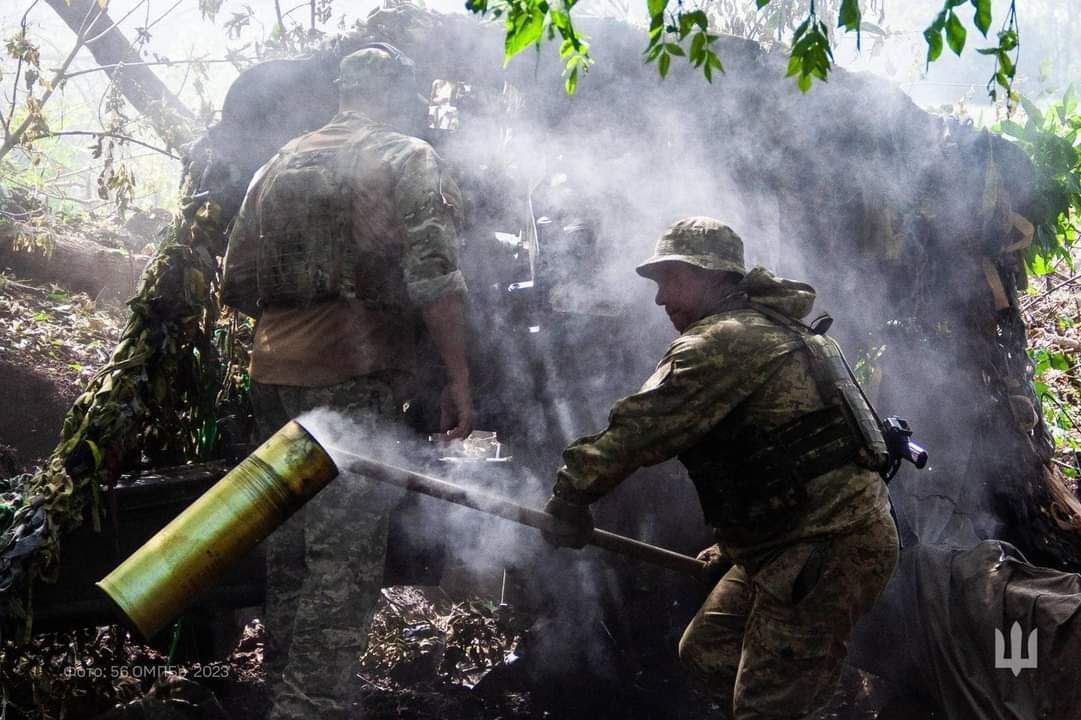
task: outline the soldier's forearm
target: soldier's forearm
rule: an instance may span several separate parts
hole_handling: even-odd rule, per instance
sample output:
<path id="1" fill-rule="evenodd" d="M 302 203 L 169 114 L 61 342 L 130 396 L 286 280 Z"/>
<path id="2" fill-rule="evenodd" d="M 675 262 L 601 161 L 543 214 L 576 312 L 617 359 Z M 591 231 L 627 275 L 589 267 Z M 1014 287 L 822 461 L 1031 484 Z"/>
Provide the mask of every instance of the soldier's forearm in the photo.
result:
<path id="1" fill-rule="evenodd" d="M 464 300 L 460 293 L 453 292 L 423 307 L 422 313 L 425 324 L 433 339 L 440 357 L 446 368 L 448 384 L 467 388 L 470 383 L 469 371 L 466 355 Z"/>

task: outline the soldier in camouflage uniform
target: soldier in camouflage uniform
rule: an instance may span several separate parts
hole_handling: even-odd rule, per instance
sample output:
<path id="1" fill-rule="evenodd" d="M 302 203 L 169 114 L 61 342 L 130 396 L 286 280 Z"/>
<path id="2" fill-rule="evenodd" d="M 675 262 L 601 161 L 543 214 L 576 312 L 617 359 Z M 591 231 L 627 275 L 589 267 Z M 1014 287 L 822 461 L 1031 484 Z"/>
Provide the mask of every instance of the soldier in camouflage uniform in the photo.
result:
<path id="1" fill-rule="evenodd" d="M 637 272 L 658 282 L 657 300 L 680 333 L 640 391 L 615 403 L 604 431 L 577 440 L 566 448 L 547 511 L 567 522 L 549 541 L 580 548 L 593 527 L 589 506 L 638 468 L 678 456 L 697 487 L 707 523 L 713 527 L 717 544 L 700 554 L 710 570 L 732 565 L 715 586 L 679 641 L 679 656 L 687 668 L 706 683 L 736 720 L 806 717 L 828 701 L 838 681 L 853 623 L 871 607 L 891 576 L 897 560 L 897 534 L 889 512 L 887 490 L 877 471 L 886 449 L 876 424 L 865 434 L 851 417 L 874 417 L 850 375 L 826 372 L 827 356 L 840 357 L 835 343 L 798 322 L 810 312 L 815 295 L 811 286 L 778 278 L 761 267 L 745 272 L 741 239 L 729 228 L 708 217 L 677 221 L 659 240 L 656 253 Z"/>
<path id="2" fill-rule="evenodd" d="M 400 430 L 404 403 L 409 397 L 415 351 L 414 329 L 420 320 L 431 335 L 447 371 L 443 424 L 449 438 L 466 437 L 472 426 L 472 409 L 464 337 L 464 282 L 458 267 L 457 225 L 462 207 L 459 191 L 430 145 L 395 131 L 418 103 L 410 62 L 390 46 L 368 47 L 343 58 L 339 72 L 340 111 L 327 126 L 291 141 L 255 175 L 237 219 L 225 261 L 223 295 L 228 303 L 258 318 L 251 361 L 252 397 L 259 433 L 265 439 L 291 419 L 319 406 L 333 408 L 360 425 L 362 432 L 384 438 Z M 359 664 L 382 584 L 389 513 L 395 494 L 378 483 L 343 477 L 332 483 L 268 539 L 265 664 L 274 720 L 347 717 L 356 692 Z"/>

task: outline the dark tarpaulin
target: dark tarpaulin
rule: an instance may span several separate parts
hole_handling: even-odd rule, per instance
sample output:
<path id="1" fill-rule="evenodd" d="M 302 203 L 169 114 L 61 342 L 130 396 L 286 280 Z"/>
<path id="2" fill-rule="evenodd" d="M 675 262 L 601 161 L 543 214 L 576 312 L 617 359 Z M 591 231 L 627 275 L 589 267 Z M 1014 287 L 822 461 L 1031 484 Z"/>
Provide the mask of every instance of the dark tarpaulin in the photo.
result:
<path id="1" fill-rule="evenodd" d="M 1076 720 L 1081 717 L 1081 685 L 1075 676 L 1081 661 L 1081 575 L 1031 565 L 1015 547 L 1002 541 L 986 540 L 968 548 L 943 545 L 915 544 L 903 550 L 898 570 L 880 602 L 860 623 L 850 645 L 849 663 L 895 683 L 898 693 L 930 702 L 949 720 Z M 996 629 L 1004 635 L 1006 657 L 1026 656 L 1029 633 L 1035 629 L 1038 640 L 1036 669 L 1021 669 L 1016 675 L 1010 668 L 996 668 Z M 1015 622 L 1020 624 L 1024 649 L 1011 642 L 1011 629 Z"/>

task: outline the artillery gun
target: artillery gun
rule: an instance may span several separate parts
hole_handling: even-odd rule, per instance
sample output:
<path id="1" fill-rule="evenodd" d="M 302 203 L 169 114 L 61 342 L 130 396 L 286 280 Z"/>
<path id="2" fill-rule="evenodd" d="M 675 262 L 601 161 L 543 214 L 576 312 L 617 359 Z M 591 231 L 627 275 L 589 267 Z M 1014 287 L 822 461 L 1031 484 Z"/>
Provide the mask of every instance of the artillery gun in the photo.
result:
<path id="1" fill-rule="evenodd" d="M 487 488 L 536 505 L 550 486 L 560 450 L 573 437 L 597 429 L 610 402 L 633 387 L 646 369 L 631 362 L 612 363 L 607 348 L 640 329 L 621 307 L 590 292 L 602 258 L 597 246 L 605 240 L 590 204 L 601 201 L 582 192 L 556 161 L 549 168 L 520 167 L 507 150 L 522 100 L 512 85 L 487 86 L 466 80 L 434 78 L 424 136 L 451 162 L 467 203 L 461 263 L 471 289 L 468 313 L 478 426 L 497 431 L 505 462 L 474 465 Z M 243 72 L 227 91 L 220 121 L 185 150 L 198 197 L 212 199 L 221 209 L 223 225 L 236 215 L 252 175 L 285 141 L 328 122 L 337 108 L 335 80 L 339 58 L 362 42 L 346 40 L 306 58 L 268 61 Z M 45 631 L 105 623 L 112 618 L 111 606 L 91 586 L 216 482 L 232 463 L 227 460 L 193 468 L 163 469 L 125 476 L 102 494 L 110 517 L 102 534 L 85 526 L 67 537 L 58 584 L 40 583 L 35 598 L 35 630 Z M 407 498 L 394 517 L 385 583 L 438 583 L 446 558 L 437 529 L 422 538 L 408 528 L 419 501 Z M 201 645 L 212 645 L 213 619 L 223 609 L 261 604 L 265 571 L 261 549 L 256 549 L 196 603 L 194 613 L 203 615 Z M 436 429 L 441 372 L 430 349 L 420 367 L 417 386 L 428 391 L 411 402 L 411 422 L 421 434 Z M 232 462 L 249 453 L 241 422 L 230 447 Z M 434 468 L 449 461 L 445 452 L 433 452 L 420 466 Z M 598 519 L 619 529 L 623 514 L 613 509 Z M 474 574 L 464 582 L 485 582 Z"/>

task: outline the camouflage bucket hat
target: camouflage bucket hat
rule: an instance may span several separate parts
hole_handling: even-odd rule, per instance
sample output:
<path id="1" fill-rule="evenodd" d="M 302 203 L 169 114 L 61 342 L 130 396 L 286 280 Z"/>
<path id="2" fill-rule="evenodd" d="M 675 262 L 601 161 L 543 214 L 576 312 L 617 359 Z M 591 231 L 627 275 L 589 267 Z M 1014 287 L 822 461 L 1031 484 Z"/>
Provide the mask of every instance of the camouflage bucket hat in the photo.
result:
<path id="1" fill-rule="evenodd" d="M 681 262 L 708 270 L 732 272 L 745 275 L 743 244 L 741 239 L 731 228 L 712 218 L 699 216 L 681 219 L 669 227 L 657 242 L 654 255 L 635 268 L 639 275 L 653 279 L 658 264 L 670 262 Z"/>

